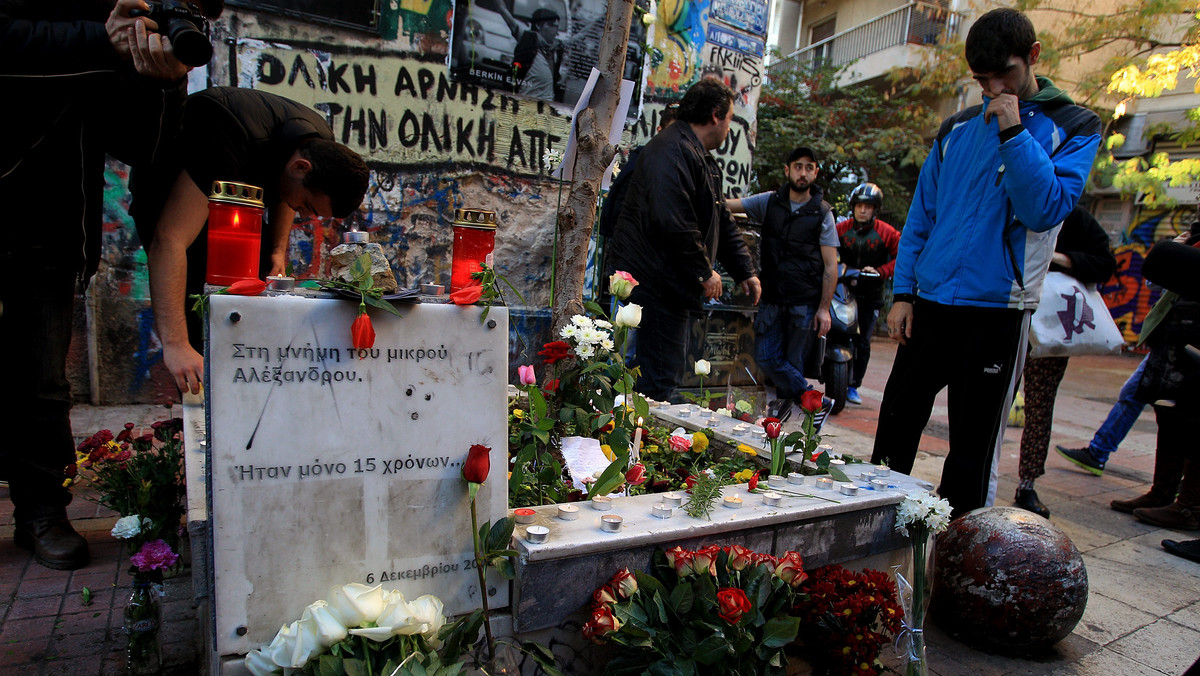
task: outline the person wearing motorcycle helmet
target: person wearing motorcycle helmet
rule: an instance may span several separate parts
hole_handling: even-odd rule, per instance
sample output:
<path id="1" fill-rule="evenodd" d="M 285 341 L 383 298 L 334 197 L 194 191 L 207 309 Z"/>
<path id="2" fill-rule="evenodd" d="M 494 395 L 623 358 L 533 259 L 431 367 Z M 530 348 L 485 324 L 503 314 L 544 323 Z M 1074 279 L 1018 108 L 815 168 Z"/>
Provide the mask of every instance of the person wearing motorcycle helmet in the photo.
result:
<path id="1" fill-rule="evenodd" d="M 836 227 L 840 241 L 839 252 L 842 263 L 865 274 L 859 277 L 854 289 L 859 311 L 859 334 L 853 338 L 854 354 L 853 371 L 847 397 L 847 403 L 863 404 L 858 390 L 861 386 L 870 357 L 871 340 L 879 313 L 883 305 L 884 279 L 891 278 L 897 256 L 900 233 L 891 225 L 877 218 L 883 202 L 883 192 L 876 184 L 867 182 L 859 185 L 851 192 L 849 200 L 852 216 L 837 223 Z"/>

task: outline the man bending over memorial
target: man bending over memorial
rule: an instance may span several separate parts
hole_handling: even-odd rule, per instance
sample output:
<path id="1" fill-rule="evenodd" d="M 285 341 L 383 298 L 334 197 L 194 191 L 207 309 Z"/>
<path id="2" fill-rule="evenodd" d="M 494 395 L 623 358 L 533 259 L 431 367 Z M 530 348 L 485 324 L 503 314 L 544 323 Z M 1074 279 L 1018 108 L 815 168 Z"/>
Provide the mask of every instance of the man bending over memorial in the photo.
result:
<path id="1" fill-rule="evenodd" d="M 249 89 L 214 88 L 191 95 L 185 103 L 181 126 L 169 167 L 156 167 L 150 176 L 134 176 L 132 211 L 148 253 L 151 295 L 157 331 L 163 346 L 164 361 L 181 391 L 199 393 L 203 371 L 198 318 L 189 328 L 185 313 L 187 295 L 202 292 L 207 248 L 208 195 L 213 181 L 232 181 L 261 187 L 267 210 L 260 260 L 260 276 L 284 273 L 290 229 L 295 217 L 346 217 L 360 206 L 367 187 L 368 170 L 360 155 L 335 141 L 323 115 L 284 97 Z"/>

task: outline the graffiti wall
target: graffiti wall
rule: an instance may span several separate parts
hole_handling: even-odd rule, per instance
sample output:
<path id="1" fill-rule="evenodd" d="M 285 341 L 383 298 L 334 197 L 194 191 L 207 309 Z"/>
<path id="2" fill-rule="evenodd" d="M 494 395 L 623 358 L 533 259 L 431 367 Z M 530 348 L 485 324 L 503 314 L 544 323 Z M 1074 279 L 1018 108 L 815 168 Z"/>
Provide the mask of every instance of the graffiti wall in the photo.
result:
<path id="1" fill-rule="evenodd" d="M 1187 230 L 1195 213 L 1194 207 L 1182 207 L 1171 210 L 1140 210 L 1114 250 L 1118 265 L 1115 276 L 1099 288 L 1117 325 L 1121 328 L 1126 341 L 1131 345 L 1136 343 L 1143 321 L 1151 308 L 1161 294 L 1160 290 L 1153 290 L 1145 284 L 1141 271 L 1143 257 L 1155 242 L 1175 236 Z"/>
<path id="2" fill-rule="evenodd" d="M 364 155 L 372 172 L 363 208 L 344 222 L 311 218 L 294 223 L 289 258 L 298 277 L 327 276 L 328 254 L 351 224 L 367 232 L 385 248 L 401 286 L 449 282 L 454 207 L 473 206 L 498 212 L 496 266 L 522 293 L 531 312 L 548 305 L 554 260 L 555 212 L 569 187 L 549 178 L 548 151 L 561 150 L 569 134 L 571 111 L 565 105 L 529 98 L 509 87 L 457 80 L 450 73 L 455 22 L 455 0 L 406 0 L 383 4 L 373 30 L 354 30 L 326 22 L 274 13 L 264 2 L 258 11 L 229 6 L 213 27 L 214 57 L 206 73 L 192 73 L 193 88 L 216 85 L 257 88 L 295 99 L 324 113 L 337 139 Z M 640 84 L 620 150 L 623 155 L 655 134 L 662 109 L 703 76 L 717 77 L 738 91 L 734 122 L 724 146 L 714 153 L 722 167 L 726 195 L 741 195 L 748 185 L 755 142 L 755 114 L 761 83 L 767 0 L 668 0 L 646 4 L 651 21 L 634 15 L 638 24 L 629 53 L 641 61 L 625 71 Z M 178 397 L 162 365 L 148 300 L 145 257 L 127 214 L 126 167 L 111 161 L 106 199 L 105 259 L 92 287 L 85 327 L 78 333 L 92 344 L 73 365 L 76 399 L 103 403 L 155 403 Z M 565 0 L 580 39 L 599 40 L 597 2 Z M 314 0 L 307 11 L 317 16 L 326 2 Z M 523 12 L 539 3 L 516 0 Z"/>

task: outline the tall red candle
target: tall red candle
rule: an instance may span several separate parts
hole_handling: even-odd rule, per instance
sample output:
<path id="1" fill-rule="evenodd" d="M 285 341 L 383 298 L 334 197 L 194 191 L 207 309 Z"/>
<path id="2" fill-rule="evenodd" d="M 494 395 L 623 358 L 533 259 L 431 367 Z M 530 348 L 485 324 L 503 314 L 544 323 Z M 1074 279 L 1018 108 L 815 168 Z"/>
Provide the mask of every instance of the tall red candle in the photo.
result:
<path id="1" fill-rule="evenodd" d="M 480 271 L 482 263 L 491 264 L 491 255 L 494 249 L 496 228 L 495 212 L 480 209 L 456 208 L 453 226 L 454 237 L 450 292 L 452 293 L 461 289 L 479 283 L 471 278 L 471 274 Z"/>
<path id="2" fill-rule="evenodd" d="M 264 209 L 261 187 L 225 181 L 214 181 L 209 199 L 209 210 L 207 242 L 208 246 L 206 280 L 208 284 L 227 286 L 241 280 L 259 278 L 259 266 L 262 220 Z"/>

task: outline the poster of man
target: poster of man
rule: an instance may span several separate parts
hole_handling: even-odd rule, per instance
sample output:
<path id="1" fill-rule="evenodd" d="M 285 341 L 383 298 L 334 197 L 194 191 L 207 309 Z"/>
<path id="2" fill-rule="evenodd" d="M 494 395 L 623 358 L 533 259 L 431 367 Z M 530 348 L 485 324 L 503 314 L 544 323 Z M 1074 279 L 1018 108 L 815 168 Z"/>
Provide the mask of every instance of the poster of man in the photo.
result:
<path id="1" fill-rule="evenodd" d="M 606 0 L 456 0 L 451 42 L 450 71 L 453 80 L 506 91 L 529 98 L 575 106 L 592 68 L 598 63 L 607 5 Z M 624 79 L 640 82 L 646 26 L 641 21 L 633 21 L 627 51 Z"/>

